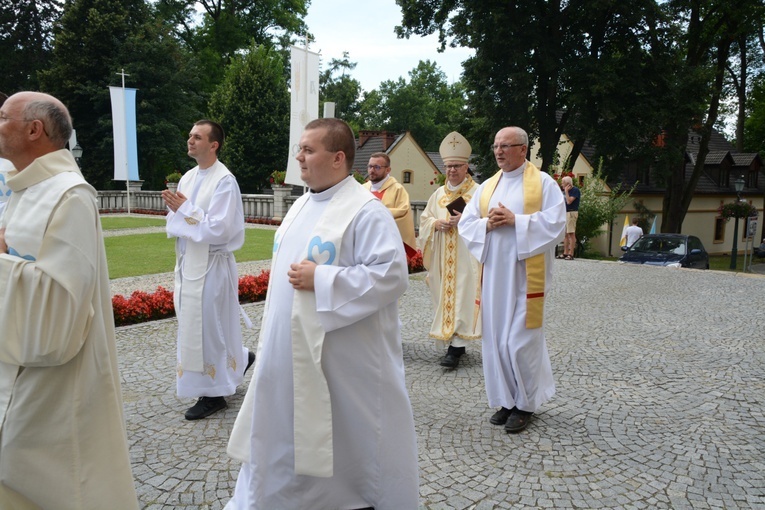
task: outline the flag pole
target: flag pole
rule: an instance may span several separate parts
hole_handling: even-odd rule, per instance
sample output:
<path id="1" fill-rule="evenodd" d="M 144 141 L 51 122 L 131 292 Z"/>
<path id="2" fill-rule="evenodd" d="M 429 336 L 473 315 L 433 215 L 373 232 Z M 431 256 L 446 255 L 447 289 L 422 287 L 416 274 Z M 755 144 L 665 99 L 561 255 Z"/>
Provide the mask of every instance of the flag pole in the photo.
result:
<path id="1" fill-rule="evenodd" d="M 131 76 L 124 73 L 124 68 L 122 68 L 120 73 L 114 73 L 122 76 L 122 89 L 123 121 L 125 125 L 125 136 L 127 139 L 127 118 L 126 105 L 125 82 L 125 76 Z M 130 177 L 129 173 L 127 151 L 124 163 L 125 164 L 125 168 L 127 195 L 127 212 L 130 216 L 131 212 L 130 197 Z"/>

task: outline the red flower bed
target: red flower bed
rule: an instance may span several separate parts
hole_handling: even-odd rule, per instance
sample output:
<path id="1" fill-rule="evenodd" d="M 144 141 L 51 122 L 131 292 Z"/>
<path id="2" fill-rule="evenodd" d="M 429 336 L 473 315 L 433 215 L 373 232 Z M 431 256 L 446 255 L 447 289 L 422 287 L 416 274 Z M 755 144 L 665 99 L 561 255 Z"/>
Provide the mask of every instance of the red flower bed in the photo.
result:
<path id="1" fill-rule="evenodd" d="M 265 299 L 269 281 L 270 271 L 264 270 L 257 276 L 251 275 L 245 275 L 239 279 L 239 300 L 241 303 L 256 302 Z"/>
<path id="2" fill-rule="evenodd" d="M 425 270 L 422 259 L 422 254 L 419 249 L 416 254 L 411 257 L 407 257 L 408 269 L 410 274 L 420 272 Z"/>
<path id="3" fill-rule="evenodd" d="M 134 324 L 171 317 L 175 314 L 173 292 L 160 286 L 154 293 L 139 291 L 133 292 L 129 298 L 116 294 L 112 299 L 115 326 L 120 326 Z M 270 271 L 264 270 L 258 275 L 247 275 L 240 277 L 238 285 L 239 301 L 243 303 L 255 302 L 264 300 L 268 289 Z M 422 264 L 422 254 L 418 251 L 416 255 L 408 259 L 409 274 L 425 270 Z"/>
<path id="4" fill-rule="evenodd" d="M 170 317 L 175 314 L 173 299 L 173 293 L 160 286 L 155 292 L 150 294 L 142 291 L 134 291 L 128 300 L 121 295 L 117 295 L 112 298 L 115 325 L 119 326 L 138 323 Z"/>

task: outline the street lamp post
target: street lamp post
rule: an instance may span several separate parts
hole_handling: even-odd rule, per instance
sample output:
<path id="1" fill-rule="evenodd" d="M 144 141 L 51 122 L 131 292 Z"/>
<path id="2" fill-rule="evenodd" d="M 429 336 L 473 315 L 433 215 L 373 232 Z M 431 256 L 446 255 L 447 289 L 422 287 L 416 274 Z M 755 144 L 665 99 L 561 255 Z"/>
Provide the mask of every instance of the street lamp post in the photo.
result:
<path id="1" fill-rule="evenodd" d="M 736 216 L 734 220 L 734 236 L 733 240 L 731 258 L 730 269 L 735 270 L 737 263 L 737 247 L 738 225 L 738 216 Z M 737 202 L 740 202 L 741 198 L 741 193 L 744 187 L 745 182 L 742 175 L 734 181 L 734 186 L 736 191 L 737 197 Z"/>
<path id="2" fill-rule="evenodd" d="M 83 152 L 83 150 L 79 144 L 78 142 L 71 150 L 71 152 L 76 161 L 77 165 L 78 163 L 78 168 L 81 168 L 81 159 Z"/>

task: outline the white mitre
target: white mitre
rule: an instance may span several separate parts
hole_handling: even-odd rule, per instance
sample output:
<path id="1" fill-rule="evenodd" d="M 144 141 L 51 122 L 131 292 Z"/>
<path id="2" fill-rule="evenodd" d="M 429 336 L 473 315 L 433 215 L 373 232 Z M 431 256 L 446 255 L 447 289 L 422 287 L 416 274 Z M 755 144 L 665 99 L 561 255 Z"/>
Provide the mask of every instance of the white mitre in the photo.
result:
<path id="1" fill-rule="evenodd" d="M 459 133 L 455 131 L 448 134 L 441 143 L 439 150 L 440 155 L 443 161 L 455 161 L 464 163 L 468 163 L 471 153 L 471 147 L 468 141 Z"/>

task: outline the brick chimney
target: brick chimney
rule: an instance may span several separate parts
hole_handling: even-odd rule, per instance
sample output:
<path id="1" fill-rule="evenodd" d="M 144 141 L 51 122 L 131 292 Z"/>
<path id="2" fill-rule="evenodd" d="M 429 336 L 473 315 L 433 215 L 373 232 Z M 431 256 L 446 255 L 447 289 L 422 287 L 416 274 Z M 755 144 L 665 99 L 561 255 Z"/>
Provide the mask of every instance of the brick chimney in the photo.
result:
<path id="1" fill-rule="evenodd" d="M 362 148 L 368 140 L 372 138 L 382 138 L 383 144 L 383 150 L 386 151 L 393 143 L 398 135 L 384 130 L 359 130 L 359 141 L 358 148 Z"/>

